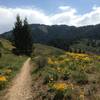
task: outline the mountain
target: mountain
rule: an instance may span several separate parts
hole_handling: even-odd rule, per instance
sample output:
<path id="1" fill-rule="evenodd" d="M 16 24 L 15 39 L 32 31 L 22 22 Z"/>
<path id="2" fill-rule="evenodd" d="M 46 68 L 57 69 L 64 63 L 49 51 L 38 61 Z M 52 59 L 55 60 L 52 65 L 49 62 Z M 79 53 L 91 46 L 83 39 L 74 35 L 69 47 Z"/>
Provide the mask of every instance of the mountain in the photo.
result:
<path id="1" fill-rule="evenodd" d="M 96 25 L 92 25 L 80 27 L 71 26 L 63 25 L 52 25 L 52 26 L 40 24 L 31 24 L 30 27 L 32 35 L 33 41 L 33 42 L 38 43 L 45 44 L 57 47 L 63 49 L 67 50 L 70 46 L 71 45 L 75 43 L 77 43 L 77 41 L 80 41 L 84 39 L 91 40 L 91 41 L 98 40 L 96 41 L 100 40 L 100 24 Z M 8 39 L 13 40 L 12 31 L 8 32 L 7 32 L 0 35 L 0 37 L 2 37 Z"/>

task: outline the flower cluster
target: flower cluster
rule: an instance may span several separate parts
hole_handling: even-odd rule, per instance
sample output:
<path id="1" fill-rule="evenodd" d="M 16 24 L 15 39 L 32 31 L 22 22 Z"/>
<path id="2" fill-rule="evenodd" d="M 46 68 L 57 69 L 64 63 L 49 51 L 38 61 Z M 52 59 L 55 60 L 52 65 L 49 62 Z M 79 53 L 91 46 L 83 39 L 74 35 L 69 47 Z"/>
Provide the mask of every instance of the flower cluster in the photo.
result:
<path id="1" fill-rule="evenodd" d="M 61 64 L 62 64 L 66 62 L 70 62 L 72 60 L 68 58 L 64 58 L 64 59 L 58 62 Z"/>
<path id="2" fill-rule="evenodd" d="M 72 87 L 74 87 L 72 83 L 65 83 L 61 82 L 59 83 L 55 83 L 53 86 L 54 89 L 57 90 L 63 91 L 69 88 L 72 89 L 74 88 Z"/>
<path id="3" fill-rule="evenodd" d="M 88 54 L 84 54 L 76 53 L 71 53 L 67 52 L 66 54 L 73 58 L 73 59 L 78 60 L 87 61 L 91 61 L 92 60 Z"/>
<path id="4" fill-rule="evenodd" d="M 81 99 L 79 100 L 85 100 L 84 97 L 84 91 L 81 91 L 80 94 L 79 98 Z"/>
<path id="5" fill-rule="evenodd" d="M 0 81 L 7 81 L 6 77 L 4 76 L 0 76 Z"/>
<path id="6" fill-rule="evenodd" d="M 52 58 L 48 58 L 48 64 L 53 64 L 54 62 L 50 59 Z"/>

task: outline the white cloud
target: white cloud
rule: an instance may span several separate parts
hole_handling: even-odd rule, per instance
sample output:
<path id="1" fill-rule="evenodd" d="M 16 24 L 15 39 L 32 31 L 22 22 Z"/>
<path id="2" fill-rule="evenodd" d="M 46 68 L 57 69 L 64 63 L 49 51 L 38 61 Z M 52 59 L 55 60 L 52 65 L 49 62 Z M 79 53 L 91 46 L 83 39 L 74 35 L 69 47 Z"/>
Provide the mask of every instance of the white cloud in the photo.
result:
<path id="1" fill-rule="evenodd" d="M 58 8 L 62 11 L 56 14 L 51 17 L 51 22 L 54 24 L 64 24 L 71 25 L 75 25 L 74 22 L 75 24 L 75 19 L 77 19 L 77 17 L 76 13 L 77 13 L 76 9 L 72 8 L 68 6 L 62 6 Z"/>
<path id="2" fill-rule="evenodd" d="M 47 17 L 42 11 L 41 11 L 34 8 L 35 9 L 27 8 L 12 8 L 0 7 L 0 33 L 13 29 L 12 28 L 16 19 L 17 14 L 19 14 L 23 20 L 26 16 L 27 17 L 30 24 L 35 23 L 50 24 L 52 23 L 49 21 L 48 15 Z"/>
<path id="3" fill-rule="evenodd" d="M 93 7 L 90 12 L 83 14 L 82 15 L 77 13 L 77 10 L 74 8 L 72 8 L 68 6 L 62 6 L 58 8 L 63 11 L 59 13 L 54 15 L 53 17 L 52 15 L 52 22 L 55 24 L 63 24 L 72 25 L 79 26 L 90 25 L 94 25 L 100 23 L 100 7 L 93 6 Z"/>
<path id="4" fill-rule="evenodd" d="M 59 13 L 56 13 L 52 15 L 47 15 L 42 11 L 33 7 L 32 8 L 26 7 L 28 8 L 12 8 L 0 7 L 0 33 L 13 29 L 12 28 L 16 19 L 16 15 L 19 14 L 20 14 L 21 18 L 24 19 L 24 17 L 27 17 L 30 24 L 35 23 L 45 24 L 49 25 L 56 24 L 64 24 L 69 25 L 82 26 L 87 25 L 96 24 L 100 23 L 100 7 L 94 6 L 91 10 L 91 11 L 87 13 L 80 15 L 82 14 L 77 13 L 78 11 L 76 9 L 69 6 L 60 6 L 59 9 Z"/>
<path id="5" fill-rule="evenodd" d="M 79 26 L 88 25 L 92 25 L 99 24 L 100 22 L 100 7 L 93 7 L 91 12 L 85 14 L 80 16 L 77 21 L 77 25 Z"/>
<path id="6" fill-rule="evenodd" d="M 63 11 L 68 10 L 72 9 L 71 8 L 70 6 L 60 6 L 59 9 Z"/>
<path id="7" fill-rule="evenodd" d="M 59 9 L 64 12 L 68 12 L 77 13 L 76 9 L 69 6 L 60 6 Z"/>

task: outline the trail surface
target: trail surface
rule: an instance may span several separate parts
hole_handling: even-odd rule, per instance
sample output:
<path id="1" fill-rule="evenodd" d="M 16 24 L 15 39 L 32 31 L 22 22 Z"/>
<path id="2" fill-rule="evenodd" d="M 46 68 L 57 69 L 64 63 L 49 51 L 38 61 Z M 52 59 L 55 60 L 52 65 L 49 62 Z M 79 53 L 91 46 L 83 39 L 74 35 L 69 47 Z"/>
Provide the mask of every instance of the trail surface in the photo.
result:
<path id="1" fill-rule="evenodd" d="M 10 89 L 9 89 L 7 94 L 5 98 L 7 99 L 5 100 L 32 100 L 32 92 L 31 88 L 32 84 L 31 72 L 32 66 L 30 62 L 31 59 L 30 58 L 28 59 L 27 60 L 22 67 L 21 71 L 20 72 L 13 81 L 13 83 Z"/>

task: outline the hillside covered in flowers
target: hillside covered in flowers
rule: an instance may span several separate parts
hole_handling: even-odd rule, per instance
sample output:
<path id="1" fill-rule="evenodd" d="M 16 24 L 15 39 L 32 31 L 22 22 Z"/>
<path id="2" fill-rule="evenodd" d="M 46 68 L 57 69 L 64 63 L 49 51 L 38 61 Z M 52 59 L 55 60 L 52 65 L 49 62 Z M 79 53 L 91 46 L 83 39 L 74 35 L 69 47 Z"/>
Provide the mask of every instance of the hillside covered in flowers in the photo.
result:
<path id="1" fill-rule="evenodd" d="M 64 52 L 58 51 L 57 54 L 53 54 L 53 48 L 50 52 L 50 48 L 46 50 L 45 49 L 43 55 L 42 53 L 42 52 L 43 47 L 40 51 L 39 50 L 35 52 L 36 54 L 34 58 L 33 57 L 33 62 L 35 63 L 37 67 L 34 69 L 32 74 L 33 76 L 33 87 L 34 95 L 35 95 L 34 99 L 40 100 L 42 97 L 42 100 L 81 100 L 99 100 L 100 98 L 100 94 L 99 96 L 100 90 L 100 68 L 100 56 L 91 54 L 80 53 Z M 39 56 L 37 53 L 36 53 L 37 52 L 39 52 Z M 47 52 L 48 50 L 48 54 L 47 56 Z"/>

